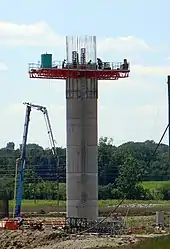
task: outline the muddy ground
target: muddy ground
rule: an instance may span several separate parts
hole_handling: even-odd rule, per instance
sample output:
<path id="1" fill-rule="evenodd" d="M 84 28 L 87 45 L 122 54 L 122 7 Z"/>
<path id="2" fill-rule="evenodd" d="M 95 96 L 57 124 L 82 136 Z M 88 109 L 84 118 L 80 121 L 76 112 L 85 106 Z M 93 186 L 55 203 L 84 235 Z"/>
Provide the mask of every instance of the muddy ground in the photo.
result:
<path id="1" fill-rule="evenodd" d="M 20 231 L 22 230 L 14 231 L 0 231 L 0 249 L 57 249 L 61 249 L 65 248 L 70 249 L 81 249 L 107 247 L 111 248 L 120 245 L 124 245 L 129 243 L 133 244 L 138 242 L 140 238 L 134 235 L 123 236 L 119 237 L 112 237 L 108 236 L 103 237 L 95 235 L 84 235 L 66 236 L 60 232 L 54 231 L 51 229 L 47 229 L 42 231 L 34 230 L 35 231 L 28 230 Z M 128 214 L 129 216 L 132 211 L 132 215 L 133 214 L 144 215 L 146 216 L 155 214 L 155 211 L 161 210 L 160 206 L 156 205 L 146 206 L 141 206 L 137 205 L 132 207 L 130 204 L 130 212 Z M 54 210 L 45 210 L 45 214 L 41 216 L 49 216 L 53 217 L 57 216 L 54 213 L 48 214 L 48 212 L 52 212 Z M 124 206 L 126 207 L 121 207 L 118 211 L 122 214 L 126 213 L 127 214 L 127 210 L 129 206 Z M 108 213 L 114 209 L 110 207 L 107 209 L 102 210 L 102 214 Z M 155 216 L 151 218 L 151 223 L 153 223 L 155 219 Z M 34 210 L 36 216 L 40 210 Z M 136 225 L 135 221 L 131 222 L 130 225 Z M 30 216 L 30 212 L 26 215 Z M 141 217 L 139 218 L 143 224 Z M 162 207 L 163 210 L 166 207 Z"/>
<path id="2" fill-rule="evenodd" d="M 119 237 L 116 238 L 107 236 L 103 237 L 95 235 L 76 235 L 69 237 L 64 236 L 60 233 L 49 230 L 42 231 L 6 231 L 0 232 L 0 249 L 30 249 L 34 248 L 35 249 L 61 249 L 65 248 L 70 249 L 76 249 L 95 248 L 99 248 L 104 246 L 113 247 L 111 246 L 123 245 L 129 243 L 135 243 L 139 240 L 133 236 Z"/>

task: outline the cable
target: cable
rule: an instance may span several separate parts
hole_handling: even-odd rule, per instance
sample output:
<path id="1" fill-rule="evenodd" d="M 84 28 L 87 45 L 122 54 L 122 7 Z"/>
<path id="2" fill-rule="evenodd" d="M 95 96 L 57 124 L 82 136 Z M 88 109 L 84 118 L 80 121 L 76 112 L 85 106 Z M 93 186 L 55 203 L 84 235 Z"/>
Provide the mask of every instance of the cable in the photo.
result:
<path id="1" fill-rule="evenodd" d="M 101 220 L 94 225 L 87 229 L 79 233 L 79 234 L 83 234 L 88 232 L 92 230 L 94 228 L 98 226 L 104 222 L 107 218 L 111 217 L 111 216 L 119 207 L 124 201 L 126 199 L 126 195 L 130 193 L 132 191 L 133 187 L 133 185 L 129 190 L 128 192 L 117 205 L 113 210 L 114 211 L 112 211 L 106 215 L 106 217 Z M 169 127 L 169 124 L 168 124 L 163 133 L 159 141 L 159 142 L 156 147 L 149 161 L 148 162 L 147 164 L 146 162 L 146 166 L 147 168 L 150 164 L 152 160 L 152 159 L 156 153 L 156 152 L 162 141 Z M 143 173 L 145 170 L 144 168 L 144 170 Z M 72 234 L 75 235 L 77 234 Z"/>
<path id="2" fill-rule="evenodd" d="M 122 199 L 111 212 L 106 215 L 107 216 L 89 228 L 86 229 L 78 233 L 80 235 L 81 235 L 90 231 L 94 228 L 99 226 L 101 224 L 115 212 L 124 201 L 126 199 L 126 195 L 130 193 L 133 188 L 133 185 L 129 190 L 127 194 L 125 195 L 124 196 Z M 145 168 L 149 166 L 152 160 L 152 159 L 155 155 L 167 131 L 169 127 L 169 124 L 168 124 L 163 133 L 159 141 L 159 142 L 156 147 L 149 161 L 148 162 L 147 164 L 146 162 L 146 167 L 144 168 L 143 173 L 145 172 Z M 71 235 L 65 232 L 64 233 L 64 234 L 69 236 L 71 237 L 77 235 L 77 233 L 73 234 L 71 234 Z M 141 174 L 142 176 L 142 173 Z"/>
<path id="3" fill-rule="evenodd" d="M 106 217 L 105 217 L 98 222 L 92 226 L 78 233 L 79 234 L 81 235 L 82 234 L 86 233 L 90 231 L 94 228 L 99 226 L 101 224 L 115 212 L 124 201 L 126 199 L 126 195 L 130 193 L 132 191 L 133 187 L 133 185 L 129 190 L 128 192 L 116 206 L 113 210 L 106 215 Z M 141 172 L 141 174 L 142 176 L 145 171 L 145 170 L 150 164 L 158 149 L 167 131 L 169 127 L 169 124 L 168 124 L 163 133 L 160 139 L 158 144 L 157 145 L 150 159 L 146 164 L 146 165 L 143 170 L 143 172 Z M 69 235 L 70 237 L 70 234 L 68 234 L 64 232 L 65 235 Z M 71 234 L 71 237 L 72 236 L 76 235 L 76 232 L 75 234 Z"/>

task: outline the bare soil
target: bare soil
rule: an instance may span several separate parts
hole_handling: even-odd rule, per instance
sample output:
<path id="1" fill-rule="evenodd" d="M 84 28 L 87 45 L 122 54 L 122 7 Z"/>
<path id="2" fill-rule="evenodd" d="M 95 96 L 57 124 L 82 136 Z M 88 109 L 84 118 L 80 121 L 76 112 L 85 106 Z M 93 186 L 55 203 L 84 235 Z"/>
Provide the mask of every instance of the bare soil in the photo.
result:
<path id="1" fill-rule="evenodd" d="M 128 243 L 132 243 L 133 244 L 137 242 L 137 240 L 134 236 L 120 237 L 115 238 L 111 237 L 99 237 L 95 235 L 84 235 L 80 236 L 76 235 L 71 237 L 67 237 L 60 234 L 60 233 L 49 230 L 39 231 L 30 231 L 6 231 L 0 232 L 0 248 L 3 249 L 33 249 L 31 248 L 38 249 L 61 249 L 65 248 L 70 249 L 84 249 L 91 248 L 110 247 L 114 247 L 120 245 L 124 245 Z"/>

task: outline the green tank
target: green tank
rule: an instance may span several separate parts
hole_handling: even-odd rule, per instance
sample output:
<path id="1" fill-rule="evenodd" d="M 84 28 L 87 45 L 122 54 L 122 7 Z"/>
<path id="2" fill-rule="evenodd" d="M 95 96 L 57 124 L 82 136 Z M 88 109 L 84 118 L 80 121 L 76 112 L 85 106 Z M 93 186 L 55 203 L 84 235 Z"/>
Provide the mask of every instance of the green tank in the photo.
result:
<path id="1" fill-rule="evenodd" d="M 41 68 L 52 68 L 52 54 L 46 54 L 48 53 L 44 54 L 41 54 Z"/>

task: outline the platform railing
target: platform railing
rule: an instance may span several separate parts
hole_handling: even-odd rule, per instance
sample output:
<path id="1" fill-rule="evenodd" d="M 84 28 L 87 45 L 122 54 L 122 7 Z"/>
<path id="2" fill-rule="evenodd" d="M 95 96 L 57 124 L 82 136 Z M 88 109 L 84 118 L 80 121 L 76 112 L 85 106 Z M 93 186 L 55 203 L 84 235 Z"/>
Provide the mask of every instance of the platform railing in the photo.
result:
<path id="1" fill-rule="evenodd" d="M 48 69 L 65 69 L 76 70 L 74 69 L 81 70 L 114 70 L 129 71 L 130 69 L 130 65 L 129 63 L 125 64 L 122 62 L 102 62 L 102 64 L 98 65 L 97 63 L 85 64 L 81 64 L 65 62 L 66 63 L 59 61 L 54 61 L 51 68 L 47 67 L 46 68 L 42 66 L 40 62 L 36 63 L 29 63 L 29 72 L 33 70 Z"/>

